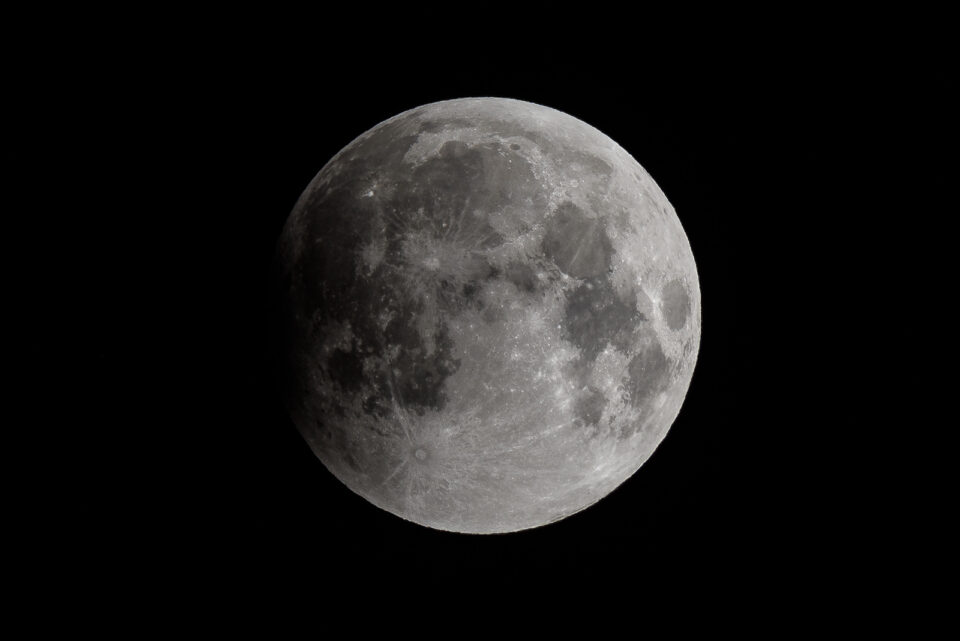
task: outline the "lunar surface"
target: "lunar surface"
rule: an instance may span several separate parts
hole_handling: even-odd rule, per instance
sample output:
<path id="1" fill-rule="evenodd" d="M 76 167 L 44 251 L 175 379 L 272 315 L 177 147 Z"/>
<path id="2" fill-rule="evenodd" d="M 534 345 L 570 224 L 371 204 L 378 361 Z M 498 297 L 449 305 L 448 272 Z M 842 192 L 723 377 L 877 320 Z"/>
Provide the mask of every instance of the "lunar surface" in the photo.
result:
<path id="1" fill-rule="evenodd" d="M 286 401 L 294 422 L 323 464 L 350 489 L 382 509 L 419 524 L 448 531 L 486 533 L 517 531 L 557 521 L 597 502 L 632 475 L 653 453 L 679 412 L 691 380 L 699 346 L 701 309 L 698 278 L 690 246 L 673 207 L 646 171 L 609 137 L 574 117 L 546 107 L 510 99 L 480 98 L 436 102 L 399 114 L 361 135 L 331 159 L 304 191 L 286 223 L 278 244 Z"/>

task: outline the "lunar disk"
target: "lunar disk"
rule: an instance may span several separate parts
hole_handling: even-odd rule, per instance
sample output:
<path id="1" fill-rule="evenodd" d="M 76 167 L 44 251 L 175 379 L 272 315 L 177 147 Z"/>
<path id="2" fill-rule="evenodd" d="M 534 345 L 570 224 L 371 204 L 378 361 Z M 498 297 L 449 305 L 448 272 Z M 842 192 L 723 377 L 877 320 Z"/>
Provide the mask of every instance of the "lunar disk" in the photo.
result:
<path id="1" fill-rule="evenodd" d="M 283 388 L 293 421 L 325 466 L 350 489 L 382 509 L 419 524 L 448 531 L 486 533 L 515 531 L 554 522 L 592 505 L 628 478 L 649 458 L 677 416 L 692 378 L 700 339 L 700 291 L 693 255 L 676 213 L 652 178 L 626 151 L 600 131 L 571 116 L 543 106 L 510 99 L 480 98 L 445 101 L 421 106 L 384 121 L 353 141 L 324 166 L 300 197 L 286 223 L 278 245 L 282 321 Z"/>

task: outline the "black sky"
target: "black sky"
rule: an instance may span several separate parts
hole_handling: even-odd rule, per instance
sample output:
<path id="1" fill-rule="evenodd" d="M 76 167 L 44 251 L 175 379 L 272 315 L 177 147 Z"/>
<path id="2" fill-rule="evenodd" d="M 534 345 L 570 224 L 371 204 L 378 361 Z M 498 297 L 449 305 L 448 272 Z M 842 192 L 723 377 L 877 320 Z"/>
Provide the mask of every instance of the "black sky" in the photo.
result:
<path id="1" fill-rule="evenodd" d="M 38 535 L 58 548 L 65 582 L 79 586 L 106 576 L 190 583 L 192 578 L 223 586 L 265 581 L 362 590 L 399 573 L 420 590 L 455 585 L 542 584 L 609 585 L 654 574 L 677 577 L 745 575 L 770 585 L 797 585 L 829 558 L 869 566 L 855 524 L 866 497 L 858 467 L 876 423 L 854 396 L 869 384 L 855 369 L 866 362 L 875 369 L 909 351 L 910 322 L 891 322 L 891 297 L 910 288 L 915 267 L 890 268 L 886 260 L 893 247 L 916 244 L 918 232 L 901 221 L 931 211 L 922 198 L 951 176 L 936 159 L 957 133 L 950 117 L 957 80 L 936 50 L 907 57 L 885 39 L 860 40 L 844 29 L 811 37 L 776 33 L 697 47 L 655 45 L 641 30 L 576 37 L 549 31 L 532 38 L 494 28 L 479 41 L 452 28 L 429 30 L 423 21 L 365 31 L 352 19 L 313 18 L 314 31 L 247 23 L 139 20 L 97 37 L 28 38 L 8 44 L 6 176 L 16 315 L 23 329 L 11 339 L 28 354 L 15 389 L 29 411 L 16 431 L 39 457 L 18 479 L 30 509 L 53 523 Z M 675 206 L 697 260 L 703 300 L 703 333 L 699 363 L 681 414 L 656 454 L 633 478 L 593 508 L 548 527 L 508 536 L 476 537 L 433 532 L 381 512 L 347 490 L 314 457 L 278 404 L 267 366 L 269 271 L 274 243 L 301 190 L 330 157 L 359 134 L 396 113 L 431 101 L 468 96 L 504 96 L 540 103 L 572 114 L 611 136 L 647 169 Z M 879 322 L 887 339 L 879 357 L 871 342 Z M 909 372 L 900 375 L 904 389 L 916 381 Z"/>

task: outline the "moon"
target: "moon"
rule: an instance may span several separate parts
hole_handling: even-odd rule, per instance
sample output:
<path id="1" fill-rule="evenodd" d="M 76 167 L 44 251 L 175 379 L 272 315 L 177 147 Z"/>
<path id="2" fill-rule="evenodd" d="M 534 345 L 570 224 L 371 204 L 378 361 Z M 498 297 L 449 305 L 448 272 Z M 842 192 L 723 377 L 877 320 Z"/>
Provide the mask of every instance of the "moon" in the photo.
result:
<path id="1" fill-rule="evenodd" d="M 592 126 L 560 111 L 528 102 L 499 98 L 469 98 L 430 103 L 391 117 L 355 139 L 326 164 L 305 189 L 286 222 L 277 245 L 282 322 L 282 388 L 292 420 L 322 463 L 345 485 L 377 507 L 427 527 L 463 533 L 510 533 L 558 521 L 597 502 L 635 473 L 661 443 L 684 402 L 697 359 L 701 324 L 699 279 L 690 246 L 675 210 L 649 174 L 619 145 Z"/>

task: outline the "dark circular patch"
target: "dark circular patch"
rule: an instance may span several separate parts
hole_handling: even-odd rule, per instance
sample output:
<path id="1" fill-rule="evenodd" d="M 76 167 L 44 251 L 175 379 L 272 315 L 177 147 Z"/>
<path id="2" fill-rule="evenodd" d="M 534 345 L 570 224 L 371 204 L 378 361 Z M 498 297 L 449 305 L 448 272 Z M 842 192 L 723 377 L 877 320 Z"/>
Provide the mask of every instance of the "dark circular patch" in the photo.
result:
<path id="1" fill-rule="evenodd" d="M 571 342 L 582 350 L 582 360 L 591 363 L 609 342 L 617 348 L 623 350 L 628 348 L 634 329 L 642 320 L 633 301 L 625 302 L 619 298 L 608 278 L 604 276 L 589 279 L 570 293 L 567 298 L 563 320 L 565 333 Z"/>
<path id="2" fill-rule="evenodd" d="M 584 211 L 572 202 L 563 202 L 548 220 L 546 233 L 543 242 L 543 251 L 564 273 L 577 278 L 587 278 L 605 274 L 609 270 L 612 251 L 612 245 L 606 234 L 603 223 L 599 219 L 587 217 Z"/>
<path id="3" fill-rule="evenodd" d="M 329 374 L 332 379 L 340 384 L 344 389 L 353 390 L 359 389 L 364 380 L 362 363 L 355 349 L 347 352 L 337 348 L 329 358 L 326 366 Z"/>
<path id="4" fill-rule="evenodd" d="M 527 293 L 532 293 L 537 289 L 538 281 L 536 274 L 533 269 L 529 264 L 518 262 L 513 262 L 508 265 L 504 273 L 505 278 L 512 283 L 521 291 Z"/>
<path id="5" fill-rule="evenodd" d="M 457 158 L 463 156 L 469 148 L 465 142 L 457 140 L 452 140 L 444 143 L 440 149 L 439 154 L 441 158 Z"/>
<path id="6" fill-rule="evenodd" d="M 661 293 L 661 311 L 670 329 L 675 331 L 680 329 L 685 325 L 690 313 L 690 298 L 681 280 L 675 279 L 665 285 Z"/>
<path id="7" fill-rule="evenodd" d="M 659 342 L 653 339 L 642 351 L 632 358 L 628 366 L 628 374 L 630 398 L 630 404 L 636 407 L 647 407 L 650 400 L 664 390 L 668 382 L 669 366 L 669 361 L 663 352 Z"/>
<path id="8" fill-rule="evenodd" d="M 593 387 L 589 387 L 577 400 L 574 407 L 574 413 L 579 418 L 587 425 L 597 425 L 601 419 L 607 400 L 601 392 Z"/>

